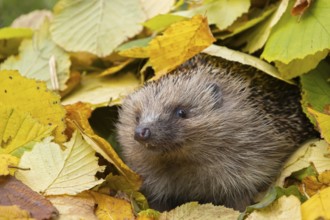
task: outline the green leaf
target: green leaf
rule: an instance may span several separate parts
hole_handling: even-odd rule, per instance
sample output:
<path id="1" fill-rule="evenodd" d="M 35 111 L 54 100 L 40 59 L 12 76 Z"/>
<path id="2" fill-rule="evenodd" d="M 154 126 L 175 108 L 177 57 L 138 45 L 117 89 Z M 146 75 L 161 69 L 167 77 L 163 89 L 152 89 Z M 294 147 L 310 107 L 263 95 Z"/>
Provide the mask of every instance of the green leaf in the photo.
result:
<path id="1" fill-rule="evenodd" d="M 69 55 L 61 48 L 56 45 L 51 39 L 48 31 L 49 27 L 48 22 L 45 22 L 41 28 L 34 35 L 32 40 L 24 40 L 21 45 L 19 49 L 20 52 L 18 56 L 12 56 L 7 59 L 0 67 L 1 70 L 19 70 L 20 74 L 29 78 L 41 80 L 46 81 L 48 89 L 52 89 L 52 79 L 49 66 L 49 61 L 52 56 L 54 56 L 56 63 L 56 72 L 60 90 L 64 90 L 66 88 L 66 84 L 65 84 L 69 77 L 70 70 L 69 70 L 71 63 Z"/>
<path id="2" fill-rule="evenodd" d="M 319 112 L 323 112 L 325 107 L 330 104 L 330 71 L 329 73 L 330 65 L 326 62 L 321 62 L 316 69 L 312 70 L 307 74 L 300 76 L 301 81 L 302 91 L 302 106 L 304 111 L 311 120 L 311 121 L 315 123 L 314 117 L 307 111 L 307 107 L 310 107 L 315 110 Z"/>
<path id="3" fill-rule="evenodd" d="M 243 50 L 249 53 L 253 53 L 262 48 L 266 42 L 273 28 L 280 19 L 283 14 L 287 8 L 289 0 L 282 0 L 275 11 L 272 16 L 265 20 L 260 23 L 250 30 L 246 32 L 240 37 L 240 41 L 245 42 L 247 43 Z"/>
<path id="4" fill-rule="evenodd" d="M 309 167 L 302 169 L 298 171 L 292 173 L 291 176 L 301 181 L 306 177 L 309 176 L 317 176 L 317 172 L 313 166 L 311 164 Z"/>
<path id="5" fill-rule="evenodd" d="M 290 10 L 295 2 L 290 0 L 290 4 L 283 16 L 274 28 L 265 46 L 262 56 L 265 59 L 270 62 L 275 61 L 275 60 L 287 64 L 295 59 L 302 59 L 309 55 L 311 55 L 323 50 L 330 48 L 330 15 L 329 11 L 330 5 L 330 1 L 326 0 L 320 0 L 316 1 L 313 1 L 308 9 L 300 19 L 291 15 Z"/>
<path id="6" fill-rule="evenodd" d="M 250 6 L 250 0 L 234 0 L 228 1 L 218 0 L 214 0 L 195 8 L 185 11 L 177 12 L 174 14 L 188 17 L 192 17 L 197 14 L 206 15 L 209 24 L 214 24 L 220 29 L 225 29 L 235 21 L 239 17 L 244 13 L 247 12 Z"/>
<path id="7" fill-rule="evenodd" d="M 185 17 L 172 14 L 160 14 L 143 23 L 143 25 L 153 31 L 160 32 L 164 30 L 172 24 L 183 20 L 184 20 L 188 19 Z"/>
<path id="8" fill-rule="evenodd" d="M 95 173 L 104 169 L 98 166 L 98 159 L 95 155 L 95 152 L 90 145 L 85 142 L 80 133 L 76 131 L 69 142 L 63 143 L 66 148 L 63 152 L 58 144 L 51 142 L 52 137 L 48 137 L 41 142 L 37 143 L 30 152 L 25 152 L 20 161 L 19 166 L 21 167 L 30 168 L 30 170 L 17 170 L 16 177 L 32 189 L 45 195 L 51 195 L 68 194 L 73 195 L 93 187 L 103 182 L 103 180 L 96 180 Z"/>
<path id="9" fill-rule="evenodd" d="M 127 0 L 123 1 L 119 0 L 113 0 L 109 1 L 103 0 L 61 0 L 55 7 L 54 18 L 51 27 L 51 31 L 54 41 L 67 50 L 77 52 L 84 51 L 92 53 L 103 57 L 108 55 L 117 47 L 129 38 L 139 33 L 142 29 L 141 23 L 145 21 L 146 17 L 141 7 L 139 0 Z"/>
<path id="10" fill-rule="evenodd" d="M 305 58 L 301 59 L 295 59 L 290 62 L 291 63 L 285 64 L 279 61 L 275 61 L 275 64 L 279 71 L 282 78 L 287 79 L 291 79 L 298 76 L 308 72 L 317 67 L 321 60 L 322 60 L 328 55 L 329 51 L 330 50 L 326 49 L 325 50 L 317 52 L 316 54 L 306 56 Z"/>
<path id="11" fill-rule="evenodd" d="M 241 19 L 236 20 L 233 24 L 224 31 L 224 33 L 220 33 L 220 34 L 215 36 L 215 37 L 223 40 L 224 39 L 231 37 L 244 31 L 254 26 L 263 21 L 273 13 L 276 9 L 276 5 L 271 5 L 264 9 L 255 9 L 250 12 L 248 12 L 248 20 L 244 17 Z M 245 37 L 246 35 L 244 32 L 243 36 Z"/>
<path id="12" fill-rule="evenodd" d="M 302 194 L 301 193 L 296 185 L 292 185 L 287 188 L 275 187 L 277 194 L 277 198 L 281 198 L 280 197 L 285 195 L 286 196 L 294 195 L 296 197 L 301 201 L 301 203 L 305 202 L 307 199 L 307 197 Z"/>

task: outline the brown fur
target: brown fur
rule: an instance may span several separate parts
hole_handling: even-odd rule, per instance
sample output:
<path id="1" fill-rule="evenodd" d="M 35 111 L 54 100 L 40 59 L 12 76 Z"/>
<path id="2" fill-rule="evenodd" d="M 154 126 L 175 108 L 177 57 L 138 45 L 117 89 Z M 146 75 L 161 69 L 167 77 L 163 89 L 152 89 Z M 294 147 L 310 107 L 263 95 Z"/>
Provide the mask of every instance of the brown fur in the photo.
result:
<path id="1" fill-rule="evenodd" d="M 171 208 L 182 203 L 190 201 L 211 202 L 242 210 L 251 203 L 253 196 L 261 190 L 265 189 L 274 179 L 278 173 L 283 162 L 288 156 L 312 131 L 305 117 L 301 111 L 299 101 L 299 89 L 264 74 L 251 67 L 219 58 L 212 58 L 208 56 L 198 55 L 168 75 L 155 82 L 149 83 L 126 98 L 120 112 L 118 127 L 118 136 L 127 164 L 143 177 L 143 191 L 147 196 L 153 207 L 162 210 Z M 137 126 L 149 127 L 151 134 L 150 138 L 143 144 L 134 139 L 134 133 Z M 177 117 L 177 109 L 184 109 L 187 114 L 186 118 Z"/>

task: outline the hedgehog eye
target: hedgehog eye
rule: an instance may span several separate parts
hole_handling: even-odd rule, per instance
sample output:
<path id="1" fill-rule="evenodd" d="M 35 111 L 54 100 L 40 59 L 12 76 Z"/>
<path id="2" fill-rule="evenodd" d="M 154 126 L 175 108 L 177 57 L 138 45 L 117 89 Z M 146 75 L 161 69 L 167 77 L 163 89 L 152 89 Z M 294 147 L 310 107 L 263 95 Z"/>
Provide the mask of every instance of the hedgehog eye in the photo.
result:
<path id="1" fill-rule="evenodd" d="M 140 118 L 139 116 L 136 116 L 135 119 L 137 123 L 139 122 Z"/>
<path id="2" fill-rule="evenodd" d="M 187 114 L 185 110 L 179 108 L 175 110 L 177 111 L 175 113 L 178 117 L 183 118 L 187 118 Z"/>

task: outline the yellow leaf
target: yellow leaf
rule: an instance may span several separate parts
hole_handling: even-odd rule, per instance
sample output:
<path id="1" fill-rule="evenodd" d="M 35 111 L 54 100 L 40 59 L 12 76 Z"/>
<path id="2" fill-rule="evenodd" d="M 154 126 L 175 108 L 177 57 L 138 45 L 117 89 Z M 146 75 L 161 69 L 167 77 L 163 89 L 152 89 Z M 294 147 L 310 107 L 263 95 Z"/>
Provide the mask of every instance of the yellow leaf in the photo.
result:
<path id="1" fill-rule="evenodd" d="M 56 207 L 60 214 L 60 219 L 80 219 L 97 220 L 97 218 L 95 214 L 94 213 L 95 206 L 96 204 L 94 199 L 92 195 L 86 191 L 74 196 L 65 195 L 55 196 L 48 196 L 47 199 L 51 201 L 52 204 Z"/>
<path id="2" fill-rule="evenodd" d="M 156 78 L 159 78 L 162 74 L 174 69 L 185 61 L 197 54 L 210 45 L 216 40 L 212 35 L 207 22 L 207 18 L 200 15 L 196 15 L 190 20 L 178 22 L 173 24 L 167 29 L 165 31 L 162 36 L 158 36 L 149 43 L 148 47 L 150 55 L 150 64 L 154 67 Z"/>
<path id="3" fill-rule="evenodd" d="M 136 58 L 148 58 L 150 56 L 150 52 L 148 47 L 134 47 L 130 48 L 126 50 L 121 51 L 118 53 L 122 56 L 124 56 Z"/>
<path id="4" fill-rule="evenodd" d="M 321 219 L 330 219 L 330 208 L 329 210 L 330 204 L 330 187 L 327 188 L 322 190 L 317 194 L 312 197 L 304 203 L 302 204 L 301 209 L 302 216 L 302 220 Z"/>
<path id="5" fill-rule="evenodd" d="M 88 119 L 91 113 L 91 105 L 86 104 L 82 103 L 76 103 L 78 104 L 70 105 L 66 106 L 66 110 L 68 111 L 68 121 L 72 123 L 70 126 L 76 126 L 82 134 L 84 138 L 95 150 L 97 152 L 103 156 L 106 160 L 112 164 L 118 169 L 119 173 L 123 175 L 134 187 L 132 190 L 138 190 L 141 184 L 141 180 L 139 176 L 128 167 L 119 157 L 112 147 L 107 141 L 95 134 L 89 124 Z M 75 128 L 70 127 L 74 130 Z"/>
<path id="6" fill-rule="evenodd" d="M 290 197 L 283 196 L 269 206 L 265 208 L 260 210 L 256 210 L 248 216 L 247 220 L 274 220 L 281 219 L 300 220 L 301 218 L 300 202 L 298 198 L 292 195 L 288 196 Z"/>
<path id="7" fill-rule="evenodd" d="M 68 194 L 73 195 L 93 187 L 103 182 L 103 180 L 97 180 L 95 174 L 99 171 L 103 171 L 104 167 L 98 166 L 98 159 L 95 155 L 95 151 L 84 141 L 79 132 L 75 132 L 69 142 L 62 144 L 67 148 L 63 152 L 58 144 L 51 142 L 52 137 L 45 138 L 42 142 L 36 144 L 30 152 L 25 152 L 20 161 L 19 167 L 30 168 L 30 170 L 18 170 L 16 173 L 16 177 L 32 189 L 45 195 L 49 195 Z"/>
<path id="8" fill-rule="evenodd" d="M 15 109 L 4 106 L 0 102 L 0 121 L 3 123 L 0 123 L 0 153 L 6 153 L 11 154 L 17 157 L 21 156 L 24 150 L 19 148 L 32 141 L 39 141 L 43 138 L 50 135 L 53 130 L 55 129 L 55 125 L 50 126 L 41 124 L 36 120 L 31 117 L 28 113 L 24 112 L 20 109 Z"/>
<path id="9" fill-rule="evenodd" d="M 138 213 L 138 216 L 136 220 L 158 220 L 160 215 L 160 213 L 158 211 L 150 209 L 146 209 L 148 210 L 144 210 Z"/>
<path id="10" fill-rule="evenodd" d="M 149 63 L 150 62 L 155 71 L 155 75 L 154 79 L 156 79 L 180 65 L 190 58 L 197 54 L 210 45 L 216 40 L 212 35 L 207 22 L 207 18 L 200 15 L 197 15 L 189 20 L 180 21 L 169 26 L 162 35 L 157 37 L 150 41 L 147 47 L 134 47 L 130 49 L 119 52 L 119 55 L 140 58 L 150 57 Z"/>
<path id="11" fill-rule="evenodd" d="M 130 220 L 130 219 L 134 219 L 134 217 L 132 209 L 130 203 L 124 200 L 112 197 L 106 195 L 91 191 L 91 195 L 93 196 L 96 201 L 98 205 L 96 209 L 96 213 L 97 217 L 101 220 L 127 219 Z"/>
<path id="12" fill-rule="evenodd" d="M 9 154 L 1 154 L 0 152 L 0 176 L 3 175 L 9 175 L 7 174 L 13 175 L 16 169 L 10 168 L 10 166 L 17 166 L 19 159 L 18 158 L 13 156 Z"/>
<path id="13" fill-rule="evenodd" d="M 31 218 L 29 212 L 25 210 L 20 209 L 19 207 L 15 205 L 16 206 L 0 206 L 0 219 L 7 220 L 11 219 L 20 220 L 33 220 L 33 218 Z"/>
<path id="14" fill-rule="evenodd" d="M 330 115 L 319 112 L 311 108 L 307 108 L 308 112 L 314 116 L 316 120 L 317 124 L 318 127 L 320 131 L 323 138 L 330 144 Z"/>
<path id="15" fill-rule="evenodd" d="M 0 71 L 0 91 L 1 103 L 9 108 L 13 108 L 25 112 L 30 113 L 32 117 L 40 122 L 41 124 L 49 126 L 49 127 L 56 126 L 56 127 L 53 133 L 55 137 L 55 141 L 59 142 L 63 142 L 66 140 L 66 136 L 64 135 L 65 125 L 64 120 L 65 116 L 65 112 L 64 108 L 60 105 L 60 96 L 55 93 L 48 90 L 44 82 L 28 79 L 22 76 L 16 71 L 5 71 Z"/>

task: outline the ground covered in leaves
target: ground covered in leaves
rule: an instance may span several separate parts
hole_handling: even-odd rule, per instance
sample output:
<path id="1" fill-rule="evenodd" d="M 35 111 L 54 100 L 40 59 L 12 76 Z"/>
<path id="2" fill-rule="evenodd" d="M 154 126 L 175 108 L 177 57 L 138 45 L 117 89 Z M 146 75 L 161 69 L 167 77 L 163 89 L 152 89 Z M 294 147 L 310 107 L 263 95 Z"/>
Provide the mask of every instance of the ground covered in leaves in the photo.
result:
<path id="1" fill-rule="evenodd" d="M 269 1 L 247 0 L 224 1 L 220 0 L 188 1 L 128 0 L 59 0 L 51 11 L 45 10 L 34 11 L 16 18 L 10 25 L 0 29 L 0 219 L 208 219 L 330 219 L 330 150 L 330 68 L 328 55 L 330 47 L 330 2 L 326 0 L 273 0 Z M 118 116 L 117 110 L 123 98 L 148 80 L 156 80 L 198 53 L 203 53 L 250 65 L 286 82 L 300 85 L 302 96 L 301 103 L 305 113 L 320 133 L 321 138 L 308 141 L 287 161 L 277 179 L 269 190 L 256 198 L 256 204 L 250 206 L 242 213 L 220 206 L 192 202 L 163 213 L 148 208 L 148 201 L 139 191 L 142 179 L 121 160 L 120 147 L 115 138 L 115 123 Z"/>

